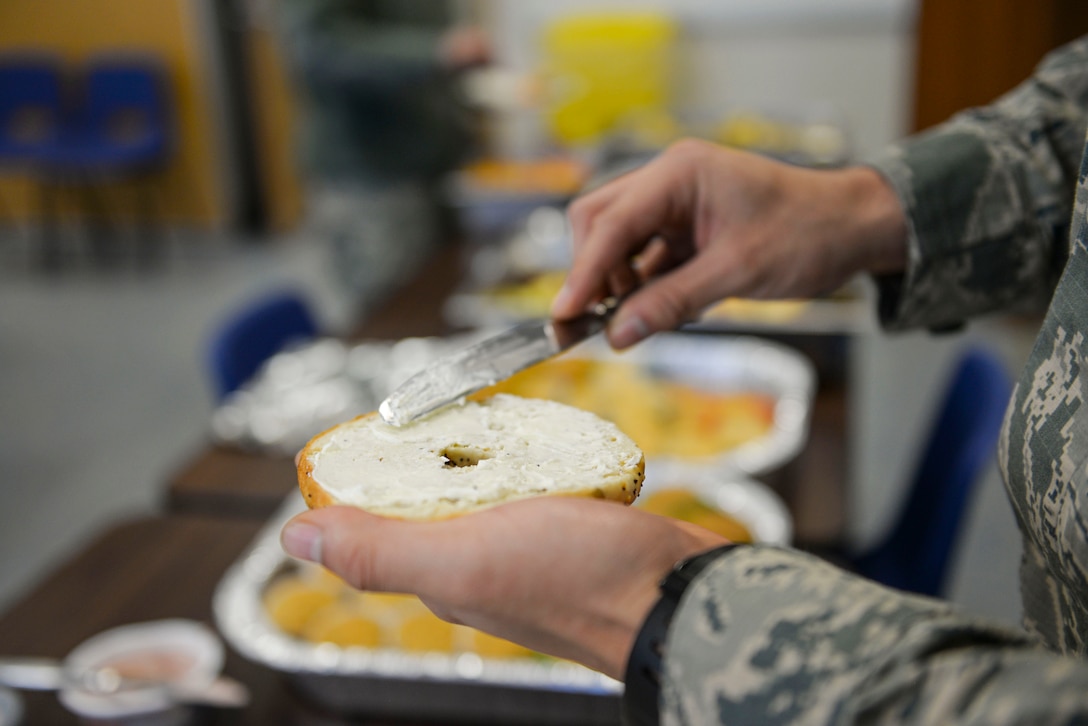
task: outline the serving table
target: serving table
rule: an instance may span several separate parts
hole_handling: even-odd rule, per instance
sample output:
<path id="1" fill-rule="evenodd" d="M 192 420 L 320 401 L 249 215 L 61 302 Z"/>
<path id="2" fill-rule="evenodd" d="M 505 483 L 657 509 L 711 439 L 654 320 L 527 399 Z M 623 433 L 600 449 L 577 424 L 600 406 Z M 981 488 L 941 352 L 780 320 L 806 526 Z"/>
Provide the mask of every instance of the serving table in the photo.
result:
<path id="1" fill-rule="evenodd" d="M 214 627 L 212 608 L 213 594 L 225 571 L 245 550 L 258 533 L 262 523 L 240 518 L 164 515 L 126 521 L 106 529 L 0 616 L 0 651 L 6 656 L 61 658 L 86 639 L 106 629 L 126 624 L 169 618 L 193 619 Z M 394 721 L 333 713 L 296 692 L 288 678 L 243 658 L 228 649 L 223 673 L 247 685 L 252 698 L 248 706 L 240 709 L 197 708 L 193 714 L 192 726 L 229 724 L 241 726 L 392 726 Z M 23 692 L 24 724 L 58 726 L 81 723 L 49 692 Z M 451 719 L 440 721 L 396 721 L 396 726 L 443 726 L 462 722 Z M 579 725 L 577 713 L 566 722 Z M 479 701 L 478 692 L 464 695 Z"/>
<path id="2" fill-rule="evenodd" d="M 84 639 L 112 626 L 163 618 L 190 618 L 213 625 L 212 595 L 228 567 L 240 557 L 297 484 L 291 457 L 248 452 L 210 443 L 190 457 L 166 482 L 164 515 L 122 522 L 101 533 L 0 616 L 0 654 L 61 658 Z M 793 518 L 795 543 L 818 551 L 835 547 L 845 528 L 847 477 L 847 377 L 840 364 L 847 356 L 831 356 L 817 362 L 818 385 L 811 416 L 811 433 L 803 450 L 792 462 L 760 479 L 781 495 Z M 442 318 L 442 304 L 454 290 L 467 261 L 462 248 L 453 244 L 439 251 L 426 266 L 349 336 L 359 340 L 393 340 L 406 337 L 446 335 L 455 332 Z M 245 659 L 229 650 L 224 672 L 249 686 L 254 700 L 247 708 L 233 711 L 199 710 L 198 724 L 378 724 L 386 721 L 352 718 L 322 711 L 293 690 L 290 681 L 278 673 Z M 24 694 L 28 724 L 77 723 L 51 693 Z M 816 338 L 794 337 L 784 342 L 802 347 L 812 346 L 818 358 L 829 348 L 827 335 Z M 571 713 L 568 722 L 577 726 L 579 714 Z M 836 351 L 842 341 L 830 341 Z"/>
<path id="3" fill-rule="evenodd" d="M 106 529 L 0 616 L 0 649 L 5 655 L 62 658 L 84 640 L 104 630 L 129 623 L 168 618 L 194 619 L 212 626 L 212 593 L 223 573 L 256 536 L 261 523 L 240 519 L 157 516 L 123 522 Z M 255 698 L 245 711 L 201 712 L 201 723 L 273 724 L 286 722 L 274 715 L 291 705 L 275 674 L 229 653 L 224 672 L 245 683 Z M 28 693 L 22 693 L 26 724 L 74 724 L 80 721 L 60 704 L 54 692 Z"/>
<path id="4" fill-rule="evenodd" d="M 777 336 L 761 333 L 800 350 L 816 363 L 817 385 L 811 416 L 811 432 L 805 448 L 787 465 L 760 478 L 782 497 L 793 519 L 795 542 L 800 546 L 820 550 L 835 550 L 845 531 L 847 479 L 847 374 L 845 368 L 847 336 L 823 333 L 812 335 L 790 333 Z M 209 444 L 184 461 L 166 483 L 166 500 L 170 512 L 267 520 L 298 484 L 290 456 L 241 451 L 232 447 Z M 454 291 L 469 261 L 463 246 L 450 245 L 441 249 L 420 271 L 349 335 L 352 340 L 396 340 L 407 337 L 443 336 L 458 332 L 442 317 L 443 304 Z"/>

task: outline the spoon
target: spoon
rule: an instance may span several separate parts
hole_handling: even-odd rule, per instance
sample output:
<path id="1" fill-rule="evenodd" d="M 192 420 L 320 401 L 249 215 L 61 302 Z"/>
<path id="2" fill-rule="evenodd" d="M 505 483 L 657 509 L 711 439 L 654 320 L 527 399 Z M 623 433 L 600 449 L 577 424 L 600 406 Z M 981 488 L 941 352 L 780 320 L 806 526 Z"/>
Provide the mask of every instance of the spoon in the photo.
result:
<path id="1" fill-rule="evenodd" d="M 209 684 L 197 686 L 175 681 L 127 677 L 116 669 L 109 666 L 86 668 L 74 672 L 55 659 L 28 657 L 0 657 L 0 683 L 16 689 L 46 691 L 74 687 L 96 695 L 108 696 L 115 693 L 143 690 L 160 689 L 166 692 L 175 703 L 234 708 L 245 706 L 249 700 L 249 692 L 245 685 L 229 677 L 219 676 Z"/>

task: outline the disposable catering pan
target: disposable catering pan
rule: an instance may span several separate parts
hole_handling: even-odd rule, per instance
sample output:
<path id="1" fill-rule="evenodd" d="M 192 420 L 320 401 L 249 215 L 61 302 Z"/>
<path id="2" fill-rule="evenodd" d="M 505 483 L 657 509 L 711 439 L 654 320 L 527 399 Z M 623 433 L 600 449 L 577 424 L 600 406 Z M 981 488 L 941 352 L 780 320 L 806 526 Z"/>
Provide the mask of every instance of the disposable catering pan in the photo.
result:
<path id="1" fill-rule="evenodd" d="M 770 427 L 762 434 L 726 450 L 698 457 L 647 455 L 646 481 L 655 481 L 700 476 L 708 472 L 731 478 L 752 477 L 776 469 L 796 456 L 805 445 L 816 381 L 814 368 L 810 361 L 793 348 L 757 337 L 666 333 L 653 336 L 627 351 L 616 353 L 600 337 L 582 345 L 568 355 L 637 366 L 654 379 L 673 382 L 711 393 L 760 393 L 770 399 L 773 410 Z M 624 429 L 624 421 L 616 420 L 617 425 Z"/>
<path id="2" fill-rule="evenodd" d="M 413 653 L 392 648 L 372 649 L 311 643 L 286 635 L 275 626 L 264 609 L 262 593 L 269 582 L 294 565 L 279 546 L 279 530 L 289 517 L 306 507 L 298 496 L 291 496 L 261 532 L 248 550 L 225 574 L 214 595 L 214 616 L 221 634 L 241 655 L 285 674 L 305 697 L 338 714 L 388 718 L 437 719 L 475 724 L 619 724 L 619 682 L 573 663 L 532 659 L 485 659 L 475 654 Z"/>
<path id="3" fill-rule="evenodd" d="M 297 565 L 283 553 L 278 537 L 284 521 L 305 508 L 300 496 L 290 496 L 224 576 L 214 595 L 214 616 L 221 635 L 243 656 L 284 674 L 304 697 L 337 714 L 477 724 L 550 724 L 618 725 L 622 685 L 613 679 L 573 663 L 532 658 L 492 659 L 473 654 L 413 653 L 396 649 L 343 648 L 330 644 L 315 644 L 291 637 L 277 628 L 264 609 L 262 594 L 271 581 Z M 701 476 L 674 482 L 667 480 L 644 485 L 646 494 L 677 483 L 690 488 L 708 503 L 729 513 L 761 542 L 788 544 L 791 530 L 788 512 L 776 496 L 762 484 L 742 479 L 717 478 L 704 472 Z"/>

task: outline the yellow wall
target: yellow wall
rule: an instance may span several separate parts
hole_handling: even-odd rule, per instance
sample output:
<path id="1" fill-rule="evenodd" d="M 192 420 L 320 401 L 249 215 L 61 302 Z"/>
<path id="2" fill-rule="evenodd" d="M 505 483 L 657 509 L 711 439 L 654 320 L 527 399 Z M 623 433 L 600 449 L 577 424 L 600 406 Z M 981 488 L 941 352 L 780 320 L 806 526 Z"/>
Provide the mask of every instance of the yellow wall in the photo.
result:
<path id="1" fill-rule="evenodd" d="M 295 152 L 295 139 L 297 115 L 294 94 L 274 34 L 266 28 L 256 27 L 249 32 L 249 56 L 252 67 L 252 85 L 254 102 L 258 108 L 258 163 L 263 195 L 267 205 L 269 226 L 275 231 L 290 229 L 299 221 L 303 213 L 303 196 Z"/>
<path id="2" fill-rule="evenodd" d="M 67 63 L 77 63 L 95 53 L 113 51 L 138 51 L 155 53 L 169 70 L 176 123 L 176 148 L 169 167 L 156 179 L 156 205 L 168 220 L 210 227 L 223 225 L 229 215 L 219 159 L 227 151 L 219 147 L 214 109 L 212 56 L 205 44 L 198 0 L 0 0 L 0 51 L 32 49 L 52 51 Z M 262 181 L 265 193 L 276 196 L 268 204 L 276 227 L 290 226 L 299 214 L 298 187 L 290 161 L 290 100 L 268 42 L 258 38 L 253 49 L 258 70 L 256 96 L 261 107 L 254 116 L 265 121 L 255 132 L 261 141 Z M 28 179 L 0 176 L 0 216 L 24 216 L 35 213 L 36 195 Z"/>

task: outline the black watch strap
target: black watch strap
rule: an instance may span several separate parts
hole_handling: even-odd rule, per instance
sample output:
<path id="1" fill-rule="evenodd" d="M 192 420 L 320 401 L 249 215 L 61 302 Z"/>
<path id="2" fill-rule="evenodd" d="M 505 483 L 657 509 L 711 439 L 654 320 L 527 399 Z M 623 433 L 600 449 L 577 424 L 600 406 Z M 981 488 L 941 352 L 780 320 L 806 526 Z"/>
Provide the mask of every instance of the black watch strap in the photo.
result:
<path id="1" fill-rule="evenodd" d="M 625 689 L 622 701 L 622 716 L 625 726 L 658 726 L 660 715 L 659 703 L 663 655 L 668 629 L 683 594 L 692 581 L 712 562 L 725 552 L 739 545 L 727 544 L 693 556 L 679 562 L 660 582 L 661 596 L 646 618 L 632 648 L 625 671 Z"/>

